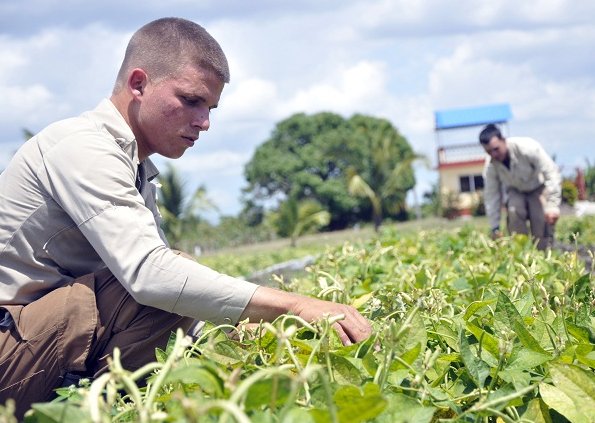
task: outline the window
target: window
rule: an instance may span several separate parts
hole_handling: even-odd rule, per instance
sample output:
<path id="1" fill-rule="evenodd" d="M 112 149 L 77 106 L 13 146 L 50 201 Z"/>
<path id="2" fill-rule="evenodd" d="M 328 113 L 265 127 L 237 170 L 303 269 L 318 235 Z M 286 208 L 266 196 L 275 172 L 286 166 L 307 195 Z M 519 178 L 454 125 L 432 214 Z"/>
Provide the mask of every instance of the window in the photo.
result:
<path id="1" fill-rule="evenodd" d="M 460 192 L 470 192 L 471 190 L 471 181 L 470 177 L 465 175 L 466 176 L 461 176 L 459 177 L 460 187 Z"/>
<path id="2" fill-rule="evenodd" d="M 484 181 L 482 175 L 461 175 L 459 178 L 460 192 L 473 192 L 484 189 Z"/>
<path id="3" fill-rule="evenodd" d="M 473 176 L 474 186 L 475 190 L 482 190 L 484 187 L 484 180 L 482 175 L 475 175 Z"/>

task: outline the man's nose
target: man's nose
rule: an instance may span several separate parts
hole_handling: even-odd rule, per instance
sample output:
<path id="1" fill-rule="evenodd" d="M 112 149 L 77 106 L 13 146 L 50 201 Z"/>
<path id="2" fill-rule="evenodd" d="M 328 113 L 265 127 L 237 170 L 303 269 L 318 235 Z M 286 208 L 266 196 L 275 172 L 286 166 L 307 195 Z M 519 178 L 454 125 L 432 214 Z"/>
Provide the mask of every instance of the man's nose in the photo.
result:
<path id="1" fill-rule="evenodd" d="M 210 112 L 208 108 L 200 108 L 193 117 L 192 126 L 199 127 L 201 131 L 207 131 L 210 126 L 210 119 L 209 112 Z"/>

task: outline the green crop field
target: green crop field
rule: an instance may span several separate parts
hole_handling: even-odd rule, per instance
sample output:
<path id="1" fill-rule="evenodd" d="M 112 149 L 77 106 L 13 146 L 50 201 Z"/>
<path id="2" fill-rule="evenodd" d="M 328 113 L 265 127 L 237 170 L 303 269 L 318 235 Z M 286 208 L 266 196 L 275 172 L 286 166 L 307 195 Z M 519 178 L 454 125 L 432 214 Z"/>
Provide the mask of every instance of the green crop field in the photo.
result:
<path id="1" fill-rule="evenodd" d="M 585 267 L 584 254 L 594 255 L 591 244 L 577 253 L 583 238 L 591 236 L 589 223 L 570 222 L 568 232 L 560 234 L 577 250 L 538 252 L 525 236 L 490 240 L 486 231 L 467 226 L 458 228 L 403 231 L 397 226 L 387 228 L 378 236 L 328 247 L 300 277 L 287 281 L 281 288 L 356 306 L 373 323 L 373 337 L 358 345 L 342 346 L 331 327 L 334 317 L 313 324 L 286 314 L 270 324 L 206 327 L 194 343 L 178 332 L 166 350 L 157 352 L 156 361 L 133 373 L 121 368 L 116 350 L 110 372 L 81 386 L 61 389 L 55 402 L 35 405 L 26 420 L 34 422 L 136 421 L 183 422 L 429 422 L 595 422 L 595 280 L 593 269 Z M 1 408 L 0 421 L 9 421 L 10 409 Z M 575 236 L 577 225 L 587 229 Z"/>

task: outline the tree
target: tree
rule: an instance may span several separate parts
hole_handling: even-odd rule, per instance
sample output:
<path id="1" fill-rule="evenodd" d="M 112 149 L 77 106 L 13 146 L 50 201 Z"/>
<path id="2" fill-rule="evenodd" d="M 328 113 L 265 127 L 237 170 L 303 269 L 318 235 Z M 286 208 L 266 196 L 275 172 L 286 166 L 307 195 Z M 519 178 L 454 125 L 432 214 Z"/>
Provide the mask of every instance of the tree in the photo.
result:
<path id="1" fill-rule="evenodd" d="M 372 219 L 377 232 L 385 213 L 394 214 L 405 210 L 406 192 L 413 187 L 415 182 L 412 167 L 413 161 L 418 160 L 428 161 L 425 156 L 414 153 L 404 139 L 386 119 L 373 119 L 360 115 L 355 115 L 351 120 L 357 135 L 361 137 L 361 143 L 367 144 L 368 148 L 364 152 L 363 166 L 358 169 L 355 165 L 348 169 L 348 188 L 350 193 L 369 200 L 372 206 Z"/>
<path id="2" fill-rule="evenodd" d="M 372 206 L 372 219 L 375 230 L 377 233 L 383 220 L 385 199 L 389 198 L 395 194 L 395 190 L 399 190 L 404 176 L 403 174 L 408 171 L 415 160 L 428 160 L 424 155 L 412 154 L 410 157 L 397 164 L 390 174 L 384 175 L 385 179 L 379 181 L 377 186 L 373 187 L 352 169 L 348 174 L 348 189 L 351 194 L 361 197 L 369 199 Z M 400 199 L 401 202 L 400 207 L 404 207 L 404 199 Z"/>
<path id="3" fill-rule="evenodd" d="M 184 184 L 179 174 L 176 169 L 172 164 L 168 163 L 165 172 L 160 173 L 158 178 L 160 185 L 160 194 L 158 198 L 159 208 L 163 218 L 162 224 L 162 228 L 169 242 L 173 248 L 181 248 L 183 241 L 196 235 L 196 228 L 201 220 L 200 213 L 208 211 L 216 211 L 217 207 L 207 196 L 206 188 L 201 184 L 190 197 L 186 196 Z"/>
<path id="4" fill-rule="evenodd" d="M 412 154 L 409 144 L 387 120 L 361 115 L 356 115 L 347 120 L 336 114 L 324 112 L 312 115 L 298 114 L 278 123 L 270 138 L 257 148 L 253 157 L 245 167 L 245 175 L 249 185 L 245 191 L 254 203 L 264 203 L 272 198 L 280 201 L 291 197 L 299 201 L 312 198 L 331 214 L 330 229 L 340 229 L 357 222 L 370 219 L 372 207 L 368 199 L 350 195 L 347 182 L 348 169 L 352 169 L 372 187 L 377 188 L 377 181 L 384 181 L 388 169 L 392 171 L 398 163 Z M 415 184 L 410 166 L 406 166 L 399 180 L 394 182 L 395 186 L 390 196 L 384 197 L 382 206 L 386 216 L 397 217 L 404 211 L 406 192 Z M 379 146 L 386 147 L 379 153 Z M 383 169 L 376 169 L 380 162 Z"/>
<path id="5" fill-rule="evenodd" d="M 304 200 L 300 202 L 293 198 L 289 198 L 281 203 L 277 212 L 272 216 L 279 236 L 291 238 L 291 246 L 295 248 L 298 237 L 306 233 L 314 232 L 327 225 L 330 220 L 330 213 L 322 208 L 320 204 L 313 200 Z"/>

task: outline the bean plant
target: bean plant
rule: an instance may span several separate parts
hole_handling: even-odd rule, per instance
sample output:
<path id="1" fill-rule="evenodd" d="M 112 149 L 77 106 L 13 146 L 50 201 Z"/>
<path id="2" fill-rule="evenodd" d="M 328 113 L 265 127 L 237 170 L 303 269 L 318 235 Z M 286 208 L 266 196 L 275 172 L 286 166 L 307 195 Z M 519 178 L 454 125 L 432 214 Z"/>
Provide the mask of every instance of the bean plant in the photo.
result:
<path id="1" fill-rule="evenodd" d="M 373 336 L 358 344 L 343 347 L 332 325 L 343 316 L 330 316 L 318 322 L 307 322 L 294 315 L 282 315 L 272 323 L 244 321 L 236 326 L 206 324 L 198 339 L 191 339 L 180 332 L 173 334 L 166 349 L 156 351 L 156 361 L 132 372 L 121 367 L 118 350 L 114 350 L 109 371 L 97 379 L 59 390 L 57 401 L 34 405 L 25 420 L 32 422 L 303 422 L 393 422 L 561 422 L 586 423 L 595 421 L 595 286 L 594 269 L 587 268 L 576 252 L 538 251 L 528 238 L 520 236 L 495 240 L 466 226 L 455 231 L 425 231 L 403 237 L 395 230 L 385 230 L 378 238 L 359 244 L 348 243 L 327 251 L 297 279 L 280 282 L 280 288 L 356 306 L 373 324 Z M 9 404 L 0 414 L 9 416 Z"/>

